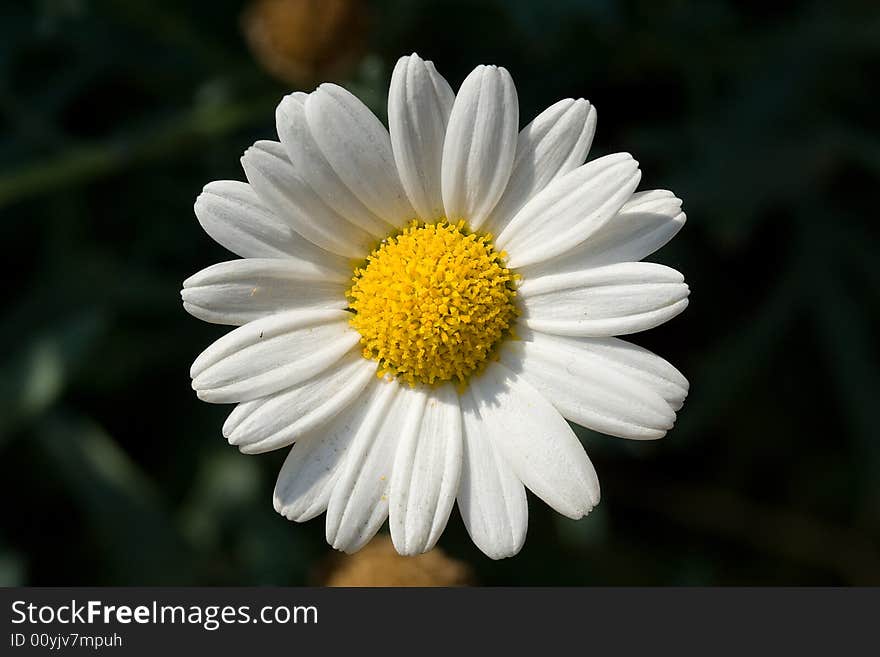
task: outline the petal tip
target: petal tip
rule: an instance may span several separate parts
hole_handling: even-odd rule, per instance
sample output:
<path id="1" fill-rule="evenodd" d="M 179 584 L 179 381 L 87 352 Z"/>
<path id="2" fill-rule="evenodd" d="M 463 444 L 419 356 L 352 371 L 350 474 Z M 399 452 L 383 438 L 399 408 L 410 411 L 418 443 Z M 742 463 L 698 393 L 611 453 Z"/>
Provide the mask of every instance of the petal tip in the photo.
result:
<path id="1" fill-rule="evenodd" d="M 430 548 L 420 543 L 409 542 L 404 539 L 402 540 L 398 539 L 396 541 L 392 533 L 392 542 L 398 554 L 409 557 L 418 555 L 427 552 Z"/>
<path id="2" fill-rule="evenodd" d="M 511 546 L 504 546 L 500 548 L 497 547 L 483 546 L 478 545 L 478 548 L 488 557 L 493 560 L 498 561 L 516 556 L 521 550 L 524 544 L 524 539 Z"/>
<path id="3" fill-rule="evenodd" d="M 273 507 L 276 512 L 282 516 L 287 517 L 285 513 L 285 507 L 277 491 L 273 491 Z"/>

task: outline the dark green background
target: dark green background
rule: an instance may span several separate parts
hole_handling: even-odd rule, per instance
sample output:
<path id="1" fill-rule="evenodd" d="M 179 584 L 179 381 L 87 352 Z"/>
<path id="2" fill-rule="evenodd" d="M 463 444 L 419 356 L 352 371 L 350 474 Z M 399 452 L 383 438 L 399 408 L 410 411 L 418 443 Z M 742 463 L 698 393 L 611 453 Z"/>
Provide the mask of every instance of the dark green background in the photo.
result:
<path id="1" fill-rule="evenodd" d="M 472 547 L 456 512 L 439 545 L 470 564 L 483 584 L 880 584 L 880 431 L 878 427 L 878 226 L 880 19 L 876 2 L 578 2 L 574 0 L 386 1 L 373 3 L 368 53 L 345 82 L 383 116 L 387 83 L 396 57 L 414 50 L 434 61 L 455 87 L 476 63 L 503 64 L 515 76 L 524 120 L 560 98 L 584 96 L 598 107 L 598 130 L 591 157 L 625 149 L 640 159 L 644 186 L 673 189 L 686 202 L 687 227 L 654 258 L 684 272 L 692 290 L 690 308 L 669 324 L 634 338 L 674 362 L 691 380 L 691 394 L 673 431 L 662 442 L 640 443 L 581 433 L 603 484 L 603 502 L 587 519 L 576 522 L 559 517 L 532 498 L 529 537 L 519 557 L 493 563 Z M 227 329 L 191 319 L 181 308 L 178 291 L 184 277 L 230 255 L 201 232 L 191 206 L 205 182 L 243 177 L 237 158 L 254 140 L 275 137 L 273 107 L 286 89 L 255 65 L 238 30 L 241 2 L 230 0 L 45 0 L 3 3 L 0 25 L 0 197 L 3 284 L 0 368 L 0 581 L 4 584 L 300 584 L 327 553 L 321 519 L 297 526 L 274 514 L 270 494 L 284 454 L 241 456 L 219 433 L 227 408 L 200 403 L 188 387 L 192 358 Z"/>

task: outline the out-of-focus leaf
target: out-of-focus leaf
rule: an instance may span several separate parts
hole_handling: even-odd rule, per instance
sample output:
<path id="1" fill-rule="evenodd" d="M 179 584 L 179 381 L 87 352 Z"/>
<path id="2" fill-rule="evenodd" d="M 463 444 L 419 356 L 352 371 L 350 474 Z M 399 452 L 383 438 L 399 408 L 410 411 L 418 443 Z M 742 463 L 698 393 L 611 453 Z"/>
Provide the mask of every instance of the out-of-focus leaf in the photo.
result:
<path id="1" fill-rule="evenodd" d="M 183 531 L 196 549 L 205 555 L 200 564 L 200 571 L 206 579 L 233 584 L 268 584 L 279 585 L 302 580 L 308 568 L 308 558 L 311 553 L 301 527 L 289 522 L 273 511 L 271 500 L 272 482 L 262 475 L 258 458 L 245 456 L 230 446 L 225 445 L 206 454 L 195 476 L 191 492 L 182 507 L 180 522 Z"/>
<path id="2" fill-rule="evenodd" d="M 26 568 L 24 558 L 16 552 L 6 549 L 0 543 L 0 587 L 8 587 L 21 586 L 26 583 Z"/>
<path id="3" fill-rule="evenodd" d="M 55 412 L 41 421 L 36 435 L 49 460 L 53 474 L 62 480 L 69 498 L 55 503 L 56 513 L 72 503 L 83 514 L 97 542 L 91 548 L 99 553 L 107 568 L 105 583 L 125 584 L 162 583 L 182 584 L 190 580 L 190 557 L 165 509 L 165 503 L 149 481 L 114 440 L 93 423 L 81 417 L 69 413 Z M 63 550 L 59 550 L 59 560 L 64 558 Z"/>
<path id="4" fill-rule="evenodd" d="M 9 354 L 9 360 L 0 366 L 0 445 L 8 433 L 14 430 L 24 422 L 37 416 L 51 406 L 60 395 L 71 372 L 89 352 L 102 329 L 103 323 L 100 315 L 94 312 L 86 312 L 67 319 L 55 328 L 45 331 L 26 341 L 23 349 Z"/>
<path id="5" fill-rule="evenodd" d="M 206 457 L 195 475 L 191 493 L 181 510 L 181 525 L 192 544 L 203 550 L 214 550 L 219 548 L 222 537 L 222 530 L 231 514 L 236 513 L 252 504 L 260 503 L 261 477 L 256 459 L 243 457 L 234 448 L 228 447 Z"/>

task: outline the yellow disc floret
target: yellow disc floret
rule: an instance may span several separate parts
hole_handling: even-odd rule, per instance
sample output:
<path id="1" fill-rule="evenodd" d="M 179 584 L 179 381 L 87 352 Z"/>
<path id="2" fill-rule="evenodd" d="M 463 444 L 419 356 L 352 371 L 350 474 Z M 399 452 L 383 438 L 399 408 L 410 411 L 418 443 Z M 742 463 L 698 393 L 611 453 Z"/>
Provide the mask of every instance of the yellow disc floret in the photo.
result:
<path id="1" fill-rule="evenodd" d="M 379 361 L 379 375 L 391 374 L 410 384 L 422 383 L 433 384 L 455 379 L 463 385 L 470 375 L 480 370 L 500 340 L 510 333 L 517 312 L 514 303 L 514 274 L 503 264 L 503 254 L 494 251 L 490 236 L 465 231 L 464 223 L 450 224 L 444 220 L 433 224 L 413 223 L 400 234 L 386 240 L 368 256 L 365 264 L 356 270 L 348 296 L 353 316 L 350 324 L 360 332 L 365 357 Z"/>

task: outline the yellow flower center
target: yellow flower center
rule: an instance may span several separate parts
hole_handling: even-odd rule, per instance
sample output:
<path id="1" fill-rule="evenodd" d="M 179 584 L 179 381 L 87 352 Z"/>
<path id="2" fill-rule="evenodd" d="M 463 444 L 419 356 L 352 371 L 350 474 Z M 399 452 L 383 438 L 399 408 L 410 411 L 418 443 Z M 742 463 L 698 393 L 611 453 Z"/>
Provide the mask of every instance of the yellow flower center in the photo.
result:
<path id="1" fill-rule="evenodd" d="M 510 331 L 517 312 L 514 302 L 514 274 L 504 266 L 503 255 L 493 249 L 490 235 L 466 232 L 463 222 L 453 225 L 444 220 L 432 224 L 413 223 L 398 235 L 387 239 L 369 255 L 364 266 L 356 269 L 352 285 L 347 294 L 353 314 L 351 324 L 361 335 L 364 356 L 379 362 L 379 376 L 391 374 L 412 385 L 419 383 L 433 384 L 456 379 L 460 386 L 465 384 L 469 376 L 481 370 L 495 347 Z"/>

